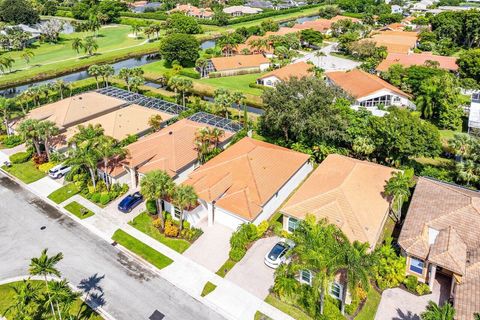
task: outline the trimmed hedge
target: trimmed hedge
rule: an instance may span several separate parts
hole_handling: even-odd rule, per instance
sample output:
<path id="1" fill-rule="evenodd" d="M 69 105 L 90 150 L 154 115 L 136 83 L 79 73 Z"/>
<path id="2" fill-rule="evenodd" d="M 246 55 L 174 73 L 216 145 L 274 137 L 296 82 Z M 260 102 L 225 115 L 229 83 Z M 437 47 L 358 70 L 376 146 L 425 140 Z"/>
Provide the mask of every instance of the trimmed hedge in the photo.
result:
<path id="1" fill-rule="evenodd" d="M 31 152 L 27 151 L 23 152 L 19 152 L 11 155 L 9 158 L 11 162 L 11 163 L 15 164 L 24 163 L 28 161 L 31 158 L 32 154 Z"/>
<path id="2" fill-rule="evenodd" d="M 21 136 L 17 135 L 12 135 L 8 136 L 2 136 L 0 140 L 1 140 L 0 142 L 7 148 L 12 148 L 19 145 L 23 143 L 23 139 Z"/>
<path id="3" fill-rule="evenodd" d="M 180 75 L 181 75 L 195 79 L 200 79 L 201 77 L 199 73 L 197 71 L 193 70 L 186 70 L 184 69 L 180 71 Z"/>
<path id="4" fill-rule="evenodd" d="M 278 10 L 267 11 L 265 12 L 253 15 L 238 17 L 240 18 L 235 18 L 228 21 L 228 25 L 231 25 L 260 19 L 270 17 L 292 13 L 301 11 L 305 9 L 316 7 L 321 7 L 318 5 L 305 5 L 307 6 L 303 6 L 294 8 Z"/>
<path id="5" fill-rule="evenodd" d="M 120 14 L 122 18 L 123 17 L 139 18 L 157 20 L 165 20 L 168 18 L 168 14 L 164 12 L 158 11 L 156 12 L 134 13 L 132 12 L 123 12 Z"/>

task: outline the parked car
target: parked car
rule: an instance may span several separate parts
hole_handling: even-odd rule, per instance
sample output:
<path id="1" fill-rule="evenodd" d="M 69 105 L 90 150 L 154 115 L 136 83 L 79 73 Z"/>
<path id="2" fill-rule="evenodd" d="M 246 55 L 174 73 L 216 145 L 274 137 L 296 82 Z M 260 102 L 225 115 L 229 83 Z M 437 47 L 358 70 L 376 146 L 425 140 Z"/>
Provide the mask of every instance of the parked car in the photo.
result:
<path id="1" fill-rule="evenodd" d="M 143 196 L 139 193 L 141 192 L 136 192 L 134 193 L 129 195 L 122 200 L 118 205 L 118 210 L 125 213 L 129 213 L 130 212 L 143 201 Z"/>
<path id="2" fill-rule="evenodd" d="M 275 269 L 279 267 L 281 263 L 286 263 L 287 259 L 286 255 L 289 250 L 293 247 L 293 243 L 288 243 L 285 241 L 279 241 L 279 242 L 275 244 L 271 250 L 265 255 L 264 262 L 267 266 Z"/>
<path id="3" fill-rule="evenodd" d="M 61 164 L 51 168 L 48 172 L 48 174 L 51 178 L 56 179 L 60 178 L 66 175 L 71 169 L 72 168 L 67 165 L 63 164 Z"/>

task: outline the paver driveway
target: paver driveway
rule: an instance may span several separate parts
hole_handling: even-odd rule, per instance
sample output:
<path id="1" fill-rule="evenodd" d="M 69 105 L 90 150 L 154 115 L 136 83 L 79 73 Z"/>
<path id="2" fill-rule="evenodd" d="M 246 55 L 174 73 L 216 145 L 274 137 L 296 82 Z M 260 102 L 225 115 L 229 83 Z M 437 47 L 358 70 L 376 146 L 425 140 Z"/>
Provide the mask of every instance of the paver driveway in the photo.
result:
<path id="1" fill-rule="evenodd" d="M 234 266 L 226 276 L 226 278 L 263 300 L 269 294 L 269 290 L 274 281 L 274 269 L 267 267 L 264 263 L 264 257 L 280 239 L 279 237 L 270 237 L 260 239 L 248 250 L 244 258 Z"/>

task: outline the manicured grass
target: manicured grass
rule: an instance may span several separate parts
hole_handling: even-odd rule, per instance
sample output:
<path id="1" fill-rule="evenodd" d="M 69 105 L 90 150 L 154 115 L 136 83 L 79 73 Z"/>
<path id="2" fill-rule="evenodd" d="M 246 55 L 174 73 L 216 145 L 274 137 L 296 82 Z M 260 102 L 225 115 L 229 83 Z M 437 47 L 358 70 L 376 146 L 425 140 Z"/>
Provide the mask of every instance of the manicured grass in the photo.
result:
<path id="1" fill-rule="evenodd" d="M 254 318 L 254 320 L 272 320 L 272 319 L 259 311 L 256 311 Z"/>
<path id="2" fill-rule="evenodd" d="M 162 234 L 158 229 L 153 226 L 152 221 L 148 213 L 144 212 L 139 215 L 132 220 L 129 224 L 138 230 L 146 234 L 174 250 L 180 253 L 182 253 L 190 247 L 190 243 L 186 240 L 180 239 L 169 238 Z"/>
<path id="3" fill-rule="evenodd" d="M 417 162 L 423 165 L 428 165 L 438 167 L 443 167 L 447 168 L 449 167 L 453 167 L 455 163 L 453 159 L 449 159 L 440 157 L 431 158 L 423 157 L 413 159 Z"/>
<path id="4" fill-rule="evenodd" d="M 85 219 L 94 215 L 94 212 L 86 208 L 77 202 L 73 201 L 65 206 L 64 208 L 76 216 L 81 219 Z"/>
<path id="5" fill-rule="evenodd" d="M 365 304 L 361 310 L 355 318 L 357 320 L 370 320 L 375 318 L 375 315 L 379 305 L 381 298 L 381 294 L 378 292 L 373 288 L 371 288 L 368 293 L 367 296 L 367 300 Z"/>
<path id="6" fill-rule="evenodd" d="M 159 269 L 161 269 L 171 264 L 174 261 L 147 245 L 123 231 L 119 229 L 117 229 L 112 237 L 112 239 L 129 250 L 138 255 Z"/>
<path id="7" fill-rule="evenodd" d="M 262 95 L 263 91 L 262 89 L 249 87 L 249 84 L 255 83 L 257 79 L 265 73 L 254 73 L 243 75 L 233 76 L 214 78 L 207 78 L 196 80 L 194 82 L 215 87 L 215 89 L 220 88 L 224 88 L 229 89 L 235 91 L 241 91 L 244 93 L 260 96 Z"/>
<path id="8" fill-rule="evenodd" d="M 165 66 L 165 60 L 159 60 L 161 61 L 156 61 L 151 63 L 145 64 L 142 68 L 145 72 L 144 76 L 147 78 L 152 79 L 157 79 L 163 75 L 173 70 L 171 69 L 173 68 Z M 195 71 L 194 68 L 184 68 L 181 70 L 190 71 Z"/>
<path id="9" fill-rule="evenodd" d="M 46 174 L 38 170 L 35 166 L 31 161 L 26 161 L 28 162 L 18 164 L 14 164 L 10 167 L 3 166 L 2 169 L 3 169 L 27 184 L 34 182 L 46 176 Z"/>
<path id="10" fill-rule="evenodd" d="M 48 198 L 58 204 L 63 202 L 79 192 L 79 190 L 75 184 L 74 183 L 70 183 L 56 190 L 49 195 Z"/>
<path id="11" fill-rule="evenodd" d="M 201 294 L 201 297 L 204 297 L 216 289 L 217 286 L 214 284 L 210 282 L 207 282 L 204 287 Z"/>
<path id="12" fill-rule="evenodd" d="M 312 318 L 310 317 L 302 311 L 293 306 L 286 303 L 276 298 L 273 294 L 269 294 L 265 300 L 265 302 L 266 302 L 278 309 L 289 315 L 295 319 L 300 320 L 312 320 Z"/>
<path id="13" fill-rule="evenodd" d="M 235 266 L 236 262 L 230 259 L 228 259 L 219 269 L 216 273 L 219 276 L 224 278 L 227 273 Z"/>
<path id="14" fill-rule="evenodd" d="M 14 290 L 13 288 L 17 285 L 21 284 L 21 281 L 0 285 L 0 316 L 4 313 L 6 309 L 14 303 Z M 87 308 L 87 312 L 83 311 L 82 310 L 80 320 L 102 320 L 103 318 L 92 310 L 92 309 L 81 300 L 77 299 L 71 309 L 72 316 L 75 316 L 80 308 Z M 44 284 L 43 281 L 29 280 L 37 287 L 38 287 L 40 292 L 43 292 L 44 288 Z M 7 320 L 14 320 L 14 319 L 7 315 Z"/>

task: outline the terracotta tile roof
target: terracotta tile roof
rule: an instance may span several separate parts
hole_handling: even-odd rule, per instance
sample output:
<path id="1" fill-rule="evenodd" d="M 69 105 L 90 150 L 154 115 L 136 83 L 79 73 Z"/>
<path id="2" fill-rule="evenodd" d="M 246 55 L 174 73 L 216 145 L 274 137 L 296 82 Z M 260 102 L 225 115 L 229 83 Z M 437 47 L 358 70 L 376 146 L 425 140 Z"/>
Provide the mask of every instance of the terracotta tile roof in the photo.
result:
<path id="1" fill-rule="evenodd" d="M 405 27 L 406 26 L 401 23 L 394 23 L 390 24 L 385 26 L 386 27 L 381 28 L 381 30 L 401 31 L 403 31 Z"/>
<path id="2" fill-rule="evenodd" d="M 281 210 L 284 214 L 302 219 L 308 214 L 312 214 L 319 219 L 326 218 L 329 222 L 338 225 L 352 242 L 356 240 L 369 243 L 373 248 L 376 244 L 388 214 L 389 202 L 383 194 L 385 184 L 389 180 L 394 169 L 377 164 L 334 154 L 330 154 L 307 179 L 288 201 Z"/>
<path id="3" fill-rule="evenodd" d="M 407 53 L 416 46 L 418 36 L 417 32 L 397 31 L 380 31 L 372 35 L 371 38 L 366 38 L 359 41 L 374 41 L 377 47 L 384 46 L 387 48 L 387 53 Z"/>
<path id="4" fill-rule="evenodd" d="M 195 133 L 201 128 L 209 126 L 186 119 L 182 119 L 175 123 L 141 139 L 131 144 L 127 147 L 128 153 L 126 159 L 109 169 L 109 173 L 113 176 L 117 176 L 125 171 L 123 166 L 137 168 L 138 172 L 145 174 L 146 173 L 153 170 L 162 170 L 167 172 L 170 176 L 174 177 L 185 167 L 197 159 L 197 152 L 194 146 Z M 222 142 L 230 138 L 233 134 L 227 130 L 221 140 Z"/>
<path id="5" fill-rule="evenodd" d="M 455 291 L 454 306 L 457 312 L 456 319 L 471 320 L 474 311 L 480 313 L 480 193 L 454 185 L 427 178 L 419 177 L 407 214 L 399 239 L 399 244 L 407 253 L 433 262 L 458 274 L 463 275 L 460 283 Z M 428 229 L 439 231 L 434 243 L 430 247 Z"/>
<path id="6" fill-rule="evenodd" d="M 283 36 L 285 35 L 299 32 L 297 29 L 285 27 L 280 27 L 278 31 L 269 31 L 265 33 L 264 37 L 275 36 Z"/>
<path id="7" fill-rule="evenodd" d="M 273 76 L 283 81 L 287 80 L 292 77 L 302 78 L 303 77 L 313 76 L 312 66 L 307 63 L 302 61 L 296 63 L 290 64 L 278 69 L 276 69 L 266 74 L 258 79 L 264 79 Z"/>
<path id="8" fill-rule="evenodd" d="M 296 24 L 292 27 L 300 30 L 311 29 L 320 32 L 324 32 L 328 31 L 331 27 L 332 23 L 332 21 L 325 19 L 318 19 L 316 20 L 306 21 L 300 24 Z"/>
<path id="9" fill-rule="evenodd" d="M 261 212 L 262 208 L 309 159 L 308 155 L 278 146 L 246 137 L 233 145 L 194 171 L 184 183 L 191 185 L 195 188 L 200 198 L 209 202 L 216 200 L 215 205 L 252 222 Z"/>
<path id="10" fill-rule="evenodd" d="M 370 74 L 359 69 L 353 69 L 349 71 L 338 71 L 325 73 L 326 77 L 336 85 L 338 86 L 355 98 L 358 99 L 376 92 L 383 89 L 386 89 L 403 96 L 409 97 L 409 95 L 396 87 L 383 80 L 377 76 Z"/>
<path id="11" fill-rule="evenodd" d="M 169 13 L 182 12 L 188 15 L 210 17 L 214 15 L 213 11 L 209 8 L 199 8 L 195 6 L 188 4 L 178 4 L 177 7 L 167 12 Z"/>
<path id="12" fill-rule="evenodd" d="M 341 20 L 349 20 L 355 23 L 360 23 L 361 21 L 362 20 L 357 18 L 345 16 L 343 16 L 338 15 L 334 17 L 329 20 L 333 23 L 337 22 Z"/>
<path id="13" fill-rule="evenodd" d="M 261 54 L 255 54 L 253 55 L 241 55 L 225 57 L 219 57 L 211 58 L 211 61 L 215 67 L 216 71 L 222 71 L 240 69 L 247 68 L 260 67 L 260 65 L 270 63 L 269 59 L 268 59 Z"/>
<path id="14" fill-rule="evenodd" d="M 26 117 L 28 119 L 49 120 L 55 123 L 59 128 L 64 129 L 105 113 L 118 109 L 127 102 L 122 100 L 104 95 L 94 92 L 87 92 L 33 109 L 29 113 Z"/>
<path id="15" fill-rule="evenodd" d="M 456 58 L 454 57 L 442 56 L 434 55 L 430 52 L 425 52 L 421 53 L 389 53 L 385 60 L 382 61 L 377 67 L 377 71 L 386 71 L 394 64 L 400 64 L 405 67 L 408 67 L 414 65 L 425 65 L 427 61 L 435 61 L 439 63 L 439 68 L 455 71 L 458 70 L 458 66 L 456 63 Z"/>
<path id="16" fill-rule="evenodd" d="M 166 121 L 172 118 L 171 114 L 164 113 L 151 108 L 147 108 L 139 105 L 133 104 L 101 116 L 82 123 L 80 124 L 86 126 L 90 124 L 94 125 L 99 124 L 103 127 L 105 134 L 119 140 L 125 139 L 128 135 L 138 134 L 145 131 L 149 128 L 148 121 L 153 115 L 160 115 L 163 121 Z M 77 126 L 68 129 L 66 134 L 67 139 L 72 136 L 78 131 Z"/>

